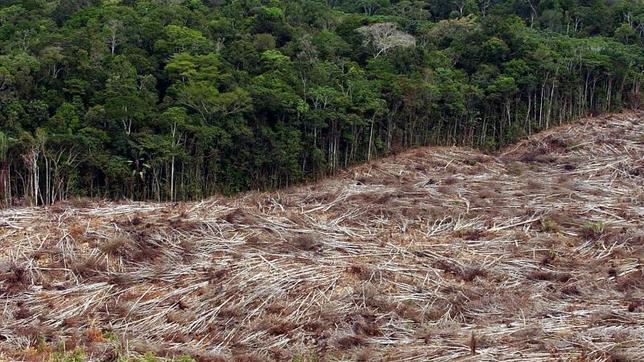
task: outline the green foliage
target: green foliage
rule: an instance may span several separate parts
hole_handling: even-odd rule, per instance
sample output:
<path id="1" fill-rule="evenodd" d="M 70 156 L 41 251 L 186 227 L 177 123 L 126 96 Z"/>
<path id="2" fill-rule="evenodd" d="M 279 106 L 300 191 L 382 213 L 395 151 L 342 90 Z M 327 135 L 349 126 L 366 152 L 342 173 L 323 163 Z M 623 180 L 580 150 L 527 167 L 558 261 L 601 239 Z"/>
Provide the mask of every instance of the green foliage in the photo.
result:
<path id="1" fill-rule="evenodd" d="M 267 50 L 262 53 L 262 60 L 263 60 L 271 65 L 279 66 L 283 65 L 288 64 L 290 60 L 288 56 L 283 55 L 279 50 L 275 50 L 271 49 Z"/>
<path id="2" fill-rule="evenodd" d="M 6 194 L 42 204 L 73 196 L 167 200 L 195 199 L 215 193 L 280 187 L 332 173 L 343 167 L 418 145 L 459 143 L 490 149 L 501 147 L 519 137 L 577 117 L 641 105 L 639 93 L 644 63 L 643 5 L 636 1 L 541 1 L 535 8 L 525 1 L 392 1 L 388 0 L 334 1 L 207 1 L 60 1 L 0 2 L 0 158 L 11 188 Z"/>
<path id="3" fill-rule="evenodd" d="M 73 351 L 69 352 L 56 352 L 52 354 L 51 361 L 54 362 L 83 362 L 87 359 L 85 353 L 82 349 L 78 348 Z"/>
<path id="4" fill-rule="evenodd" d="M 581 226 L 580 233 L 581 236 L 587 239 L 596 239 L 600 237 L 604 233 L 605 227 L 605 223 L 601 222 L 586 222 Z"/>
<path id="5" fill-rule="evenodd" d="M 539 221 L 541 221 L 541 228 L 544 232 L 557 233 L 560 231 L 560 227 L 557 223 L 557 222 L 549 218 L 543 218 Z"/>
<path id="6" fill-rule="evenodd" d="M 119 340 L 119 337 L 112 331 L 105 331 L 103 334 L 104 338 L 109 341 L 116 342 L 120 341 Z"/>
<path id="7" fill-rule="evenodd" d="M 166 39 L 157 42 L 157 48 L 162 51 L 166 51 L 171 53 L 180 52 L 195 52 L 197 53 L 207 51 L 210 47 L 210 41 L 198 30 L 172 24 L 165 27 Z"/>
<path id="8" fill-rule="evenodd" d="M 139 358 L 137 362 L 159 362 L 160 360 L 151 352 L 147 352 L 140 358 Z"/>
<path id="9" fill-rule="evenodd" d="M 0 131 L 0 162 L 5 162 L 7 156 L 7 152 L 9 148 L 9 140 L 6 134 Z"/>
<path id="10" fill-rule="evenodd" d="M 190 356 L 188 355 L 182 355 L 175 359 L 176 362 L 195 362 L 197 361 Z"/>

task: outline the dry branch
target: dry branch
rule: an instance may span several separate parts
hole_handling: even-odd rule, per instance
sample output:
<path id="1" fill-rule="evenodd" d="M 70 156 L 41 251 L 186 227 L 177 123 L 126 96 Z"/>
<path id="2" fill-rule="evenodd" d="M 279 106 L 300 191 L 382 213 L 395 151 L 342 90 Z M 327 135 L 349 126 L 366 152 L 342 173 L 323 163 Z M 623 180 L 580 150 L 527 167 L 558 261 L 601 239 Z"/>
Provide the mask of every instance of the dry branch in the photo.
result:
<path id="1" fill-rule="evenodd" d="M 491 158 L 461 147 L 424 148 L 347 171 L 344 176 L 279 193 L 250 193 L 234 199 L 215 198 L 190 204 L 97 203 L 92 207 L 56 209 L 23 208 L 0 211 L 0 360 L 32 360 L 52 349 L 38 347 L 44 340 L 52 348 L 73 343 L 93 353 L 95 359 L 108 358 L 114 351 L 130 357 L 150 351 L 169 358 L 185 352 L 201 358 L 280 360 L 301 356 L 305 358 L 415 361 L 477 358 L 482 360 L 623 359 L 644 360 L 644 287 L 641 261 L 644 256 L 644 190 L 641 169 L 644 158 L 644 115 L 641 111 L 591 119 L 533 136 Z M 554 161 L 542 163 L 535 151 Z M 606 144 L 606 134 L 621 137 Z M 560 146 L 575 139 L 574 147 Z"/>

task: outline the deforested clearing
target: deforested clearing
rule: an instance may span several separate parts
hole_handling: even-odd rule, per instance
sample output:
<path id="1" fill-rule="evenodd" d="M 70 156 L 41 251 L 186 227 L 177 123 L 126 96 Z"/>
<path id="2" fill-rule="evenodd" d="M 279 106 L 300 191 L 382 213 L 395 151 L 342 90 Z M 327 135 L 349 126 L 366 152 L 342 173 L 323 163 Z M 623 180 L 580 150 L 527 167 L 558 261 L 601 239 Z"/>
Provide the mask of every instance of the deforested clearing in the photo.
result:
<path id="1" fill-rule="evenodd" d="M 169 204 L 72 201 L 44 208 L 17 208 L 0 210 L 0 360 L 45 360 L 74 353 L 88 360 L 110 360 L 142 356 L 203 361 L 332 360 L 376 360 L 411 361 L 467 359 L 478 360 L 644 360 L 644 226 L 644 112 L 636 111 L 585 119 L 541 133 L 492 155 L 457 147 L 425 147 L 357 167 L 322 182 L 275 192 L 249 193 L 233 198 L 214 197 L 201 202 Z"/>

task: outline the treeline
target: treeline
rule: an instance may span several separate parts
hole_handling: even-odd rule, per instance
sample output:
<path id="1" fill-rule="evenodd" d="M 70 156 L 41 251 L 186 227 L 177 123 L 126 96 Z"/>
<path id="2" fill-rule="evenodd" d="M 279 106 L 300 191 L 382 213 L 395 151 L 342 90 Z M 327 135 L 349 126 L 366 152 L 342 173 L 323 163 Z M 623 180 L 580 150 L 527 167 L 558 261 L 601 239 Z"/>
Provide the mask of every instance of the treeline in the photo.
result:
<path id="1" fill-rule="evenodd" d="M 639 106 L 644 60 L 644 2 L 623 0 L 464 0 L 442 1 L 348 0 L 201 0 L 149 1 L 123 0 L 0 0 L 0 198 L 3 203 L 48 204 L 73 196 L 166 200 L 183 200 L 250 189 L 281 187 L 334 172 L 340 168 L 418 145 L 458 143 L 493 149 L 520 137 L 575 117 Z"/>

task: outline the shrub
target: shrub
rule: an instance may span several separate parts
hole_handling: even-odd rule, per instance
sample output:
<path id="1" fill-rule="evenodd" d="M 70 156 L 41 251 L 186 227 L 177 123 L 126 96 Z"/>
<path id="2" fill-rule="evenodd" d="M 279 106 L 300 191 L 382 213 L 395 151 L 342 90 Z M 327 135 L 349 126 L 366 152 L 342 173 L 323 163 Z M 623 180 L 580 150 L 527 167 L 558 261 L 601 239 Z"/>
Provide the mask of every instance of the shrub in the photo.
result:
<path id="1" fill-rule="evenodd" d="M 188 355 L 181 355 L 174 361 L 179 362 L 195 362 L 195 359 Z"/>
<path id="2" fill-rule="evenodd" d="M 68 352 L 57 352 L 52 355 L 51 361 L 56 362 L 83 362 L 86 360 L 84 351 L 77 347 L 74 351 Z"/>
<path id="3" fill-rule="evenodd" d="M 543 218 L 539 221 L 541 222 L 541 227 L 542 231 L 556 233 L 560 231 L 560 226 L 553 220 L 549 218 Z"/>
<path id="4" fill-rule="evenodd" d="M 157 362 L 160 360 L 151 352 L 147 352 L 137 361 L 140 362 Z"/>
<path id="5" fill-rule="evenodd" d="M 605 228 L 605 224 L 602 222 L 587 222 L 582 225 L 580 232 L 581 236 L 586 239 L 596 239 L 600 237 L 604 232 Z"/>
<path id="6" fill-rule="evenodd" d="M 524 168 L 522 164 L 518 162 L 512 162 L 512 163 L 506 166 L 506 169 L 509 175 L 518 176 L 522 175 Z"/>

